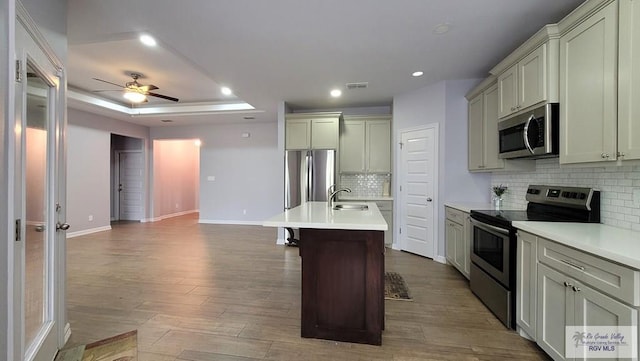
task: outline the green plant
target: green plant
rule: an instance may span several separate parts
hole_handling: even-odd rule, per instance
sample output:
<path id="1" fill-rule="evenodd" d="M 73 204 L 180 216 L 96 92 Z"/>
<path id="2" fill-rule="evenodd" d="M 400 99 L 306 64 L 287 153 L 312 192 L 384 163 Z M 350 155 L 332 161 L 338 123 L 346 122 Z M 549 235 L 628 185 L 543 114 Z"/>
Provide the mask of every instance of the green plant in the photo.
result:
<path id="1" fill-rule="evenodd" d="M 492 188 L 493 192 L 496 197 L 501 197 L 508 189 L 508 187 L 501 184 L 500 185 L 494 186 Z"/>

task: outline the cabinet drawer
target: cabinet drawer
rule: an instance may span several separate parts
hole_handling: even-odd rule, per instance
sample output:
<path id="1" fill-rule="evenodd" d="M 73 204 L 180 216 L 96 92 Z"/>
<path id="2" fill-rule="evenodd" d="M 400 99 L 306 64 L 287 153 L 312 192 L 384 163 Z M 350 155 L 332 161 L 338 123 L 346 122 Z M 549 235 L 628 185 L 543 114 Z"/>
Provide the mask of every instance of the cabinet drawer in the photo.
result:
<path id="1" fill-rule="evenodd" d="M 626 267 L 557 243 L 539 237 L 538 250 L 538 260 L 574 278 L 626 303 L 636 306 L 640 306 L 640 275 L 638 271 Z"/>
<path id="2" fill-rule="evenodd" d="M 445 207 L 445 213 L 446 219 L 457 223 L 463 225 L 466 217 L 466 213 L 462 211 L 453 208 L 447 207 Z"/>
<path id="3" fill-rule="evenodd" d="M 376 204 L 380 211 L 391 211 L 393 210 L 392 201 L 376 201 Z"/>

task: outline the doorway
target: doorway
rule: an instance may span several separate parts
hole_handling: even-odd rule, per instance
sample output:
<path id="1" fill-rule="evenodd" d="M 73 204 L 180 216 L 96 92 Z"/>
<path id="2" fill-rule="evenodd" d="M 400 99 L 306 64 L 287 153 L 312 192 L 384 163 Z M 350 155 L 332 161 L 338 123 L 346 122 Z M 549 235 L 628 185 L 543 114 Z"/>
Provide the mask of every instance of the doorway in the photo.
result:
<path id="1" fill-rule="evenodd" d="M 144 145 L 143 139 L 111 134 L 111 221 L 142 221 L 144 217 L 145 203 L 145 195 L 146 191 L 144 182 L 145 158 L 143 149 Z"/>
<path id="2" fill-rule="evenodd" d="M 433 259 L 437 252 L 437 222 L 438 166 L 438 124 L 433 124 L 423 127 L 400 131 L 401 155 L 400 153 L 399 195 L 400 224 L 399 231 L 400 246 L 402 250 Z"/>

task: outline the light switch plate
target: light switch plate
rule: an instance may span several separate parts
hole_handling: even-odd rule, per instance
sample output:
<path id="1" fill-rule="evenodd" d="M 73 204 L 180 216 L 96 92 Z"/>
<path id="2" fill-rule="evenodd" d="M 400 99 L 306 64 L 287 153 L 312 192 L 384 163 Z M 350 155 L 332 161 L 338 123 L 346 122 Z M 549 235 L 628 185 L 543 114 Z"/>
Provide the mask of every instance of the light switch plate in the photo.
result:
<path id="1" fill-rule="evenodd" d="M 215 179 L 215 176 L 207 176 L 207 181 L 215 181 L 216 177 Z"/>

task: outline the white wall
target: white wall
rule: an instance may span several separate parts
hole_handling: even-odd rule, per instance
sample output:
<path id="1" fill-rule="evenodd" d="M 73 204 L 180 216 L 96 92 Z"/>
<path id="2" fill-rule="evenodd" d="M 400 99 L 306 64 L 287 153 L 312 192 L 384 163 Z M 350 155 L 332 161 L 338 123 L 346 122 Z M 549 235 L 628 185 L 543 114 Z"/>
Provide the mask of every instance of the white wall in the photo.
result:
<path id="1" fill-rule="evenodd" d="M 153 216 L 154 220 L 161 219 L 168 216 L 197 211 L 198 207 L 199 187 L 199 147 L 194 144 L 194 139 L 188 140 L 153 140 Z"/>
<path id="2" fill-rule="evenodd" d="M 68 130 L 68 145 L 67 194 L 67 221 L 71 226 L 68 233 L 72 236 L 84 231 L 109 228 L 111 219 L 110 213 L 110 133 L 69 123 Z M 89 222 L 89 216 L 93 216 L 93 220 Z"/>
<path id="3" fill-rule="evenodd" d="M 278 125 L 275 118 L 273 122 L 263 123 L 223 124 L 151 128 L 151 139 L 188 139 L 199 138 L 202 142 L 200 153 L 200 223 L 236 223 L 259 224 L 264 220 L 282 211 L 283 205 L 282 189 L 283 155 L 278 146 Z M 250 133 L 249 138 L 243 138 L 242 133 Z M 208 180 L 208 177 L 215 177 L 215 180 Z"/>
<path id="4" fill-rule="evenodd" d="M 111 188 L 110 184 L 111 166 L 111 134 L 113 133 L 141 139 L 146 160 L 144 164 L 149 164 L 149 128 L 74 109 L 68 109 L 68 143 L 67 190 L 68 212 L 67 221 L 72 227 L 67 234 L 71 236 L 110 227 L 111 217 Z M 145 210 L 144 217 L 149 218 L 151 214 L 150 199 L 149 192 L 145 192 Z M 144 176 L 144 189 L 150 189 L 149 180 L 151 175 L 148 166 Z M 93 215 L 93 221 L 89 221 L 89 215 Z"/>
<path id="5" fill-rule="evenodd" d="M 490 188 L 490 174 L 472 174 L 467 171 L 467 102 L 464 96 L 478 81 L 473 79 L 470 80 L 446 81 L 394 97 L 393 102 L 393 142 L 394 150 L 398 145 L 402 130 L 423 126 L 428 124 L 437 123 L 439 127 L 439 170 L 438 201 L 436 205 L 437 216 L 436 220 L 437 236 L 437 245 L 436 258 L 440 261 L 444 261 L 445 250 L 444 233 L 444 203 L 450 201 L 489 202 L 489 193 L 481 190 Z M 395 152 L 393 180 L 395 196 L 398 196 L 398 175 L 400 160 L 400 152 Z M 394 202 L 394 224 L 400 225 L 398 202 Z M 394 240 L 400 239 L 396 228 L 394 236 Z"/>
<path id="6" fill-rule="evenodd" d="M 13 128 L 9 122 L 14 118 L 7 105 L 12 103 L 14 88 L 9 81 L 9 65 L 13 57 L 13 51 L 8 50 L 13 47 L 13 40 L 9 38 L 9 28 L 14 23 L 9 14 L 9 10 L 14 0 L 0 2 L 0 85 L 0 121 L 0 138 L 2 146 L 0 148 L 0 169 L 7 170 L 0 173 L 0 294 L 10 296 L 14 282 L 9 279 L 9 262 L 13 257 L 9 257 L 10 239 L 13 234 L 10 226 L 13 221 L 13 192 L 9 192 L 9 180 L 13 175 L 12 162 L 8 158 L 10 142 L 9 137 Z M 13 330 L 9 330 L 7 317 L 10 297 L 2 296 L 0 300 L 0 336 L 0 359 L 8 359 L 8 335 L 13 334 Z"/>

